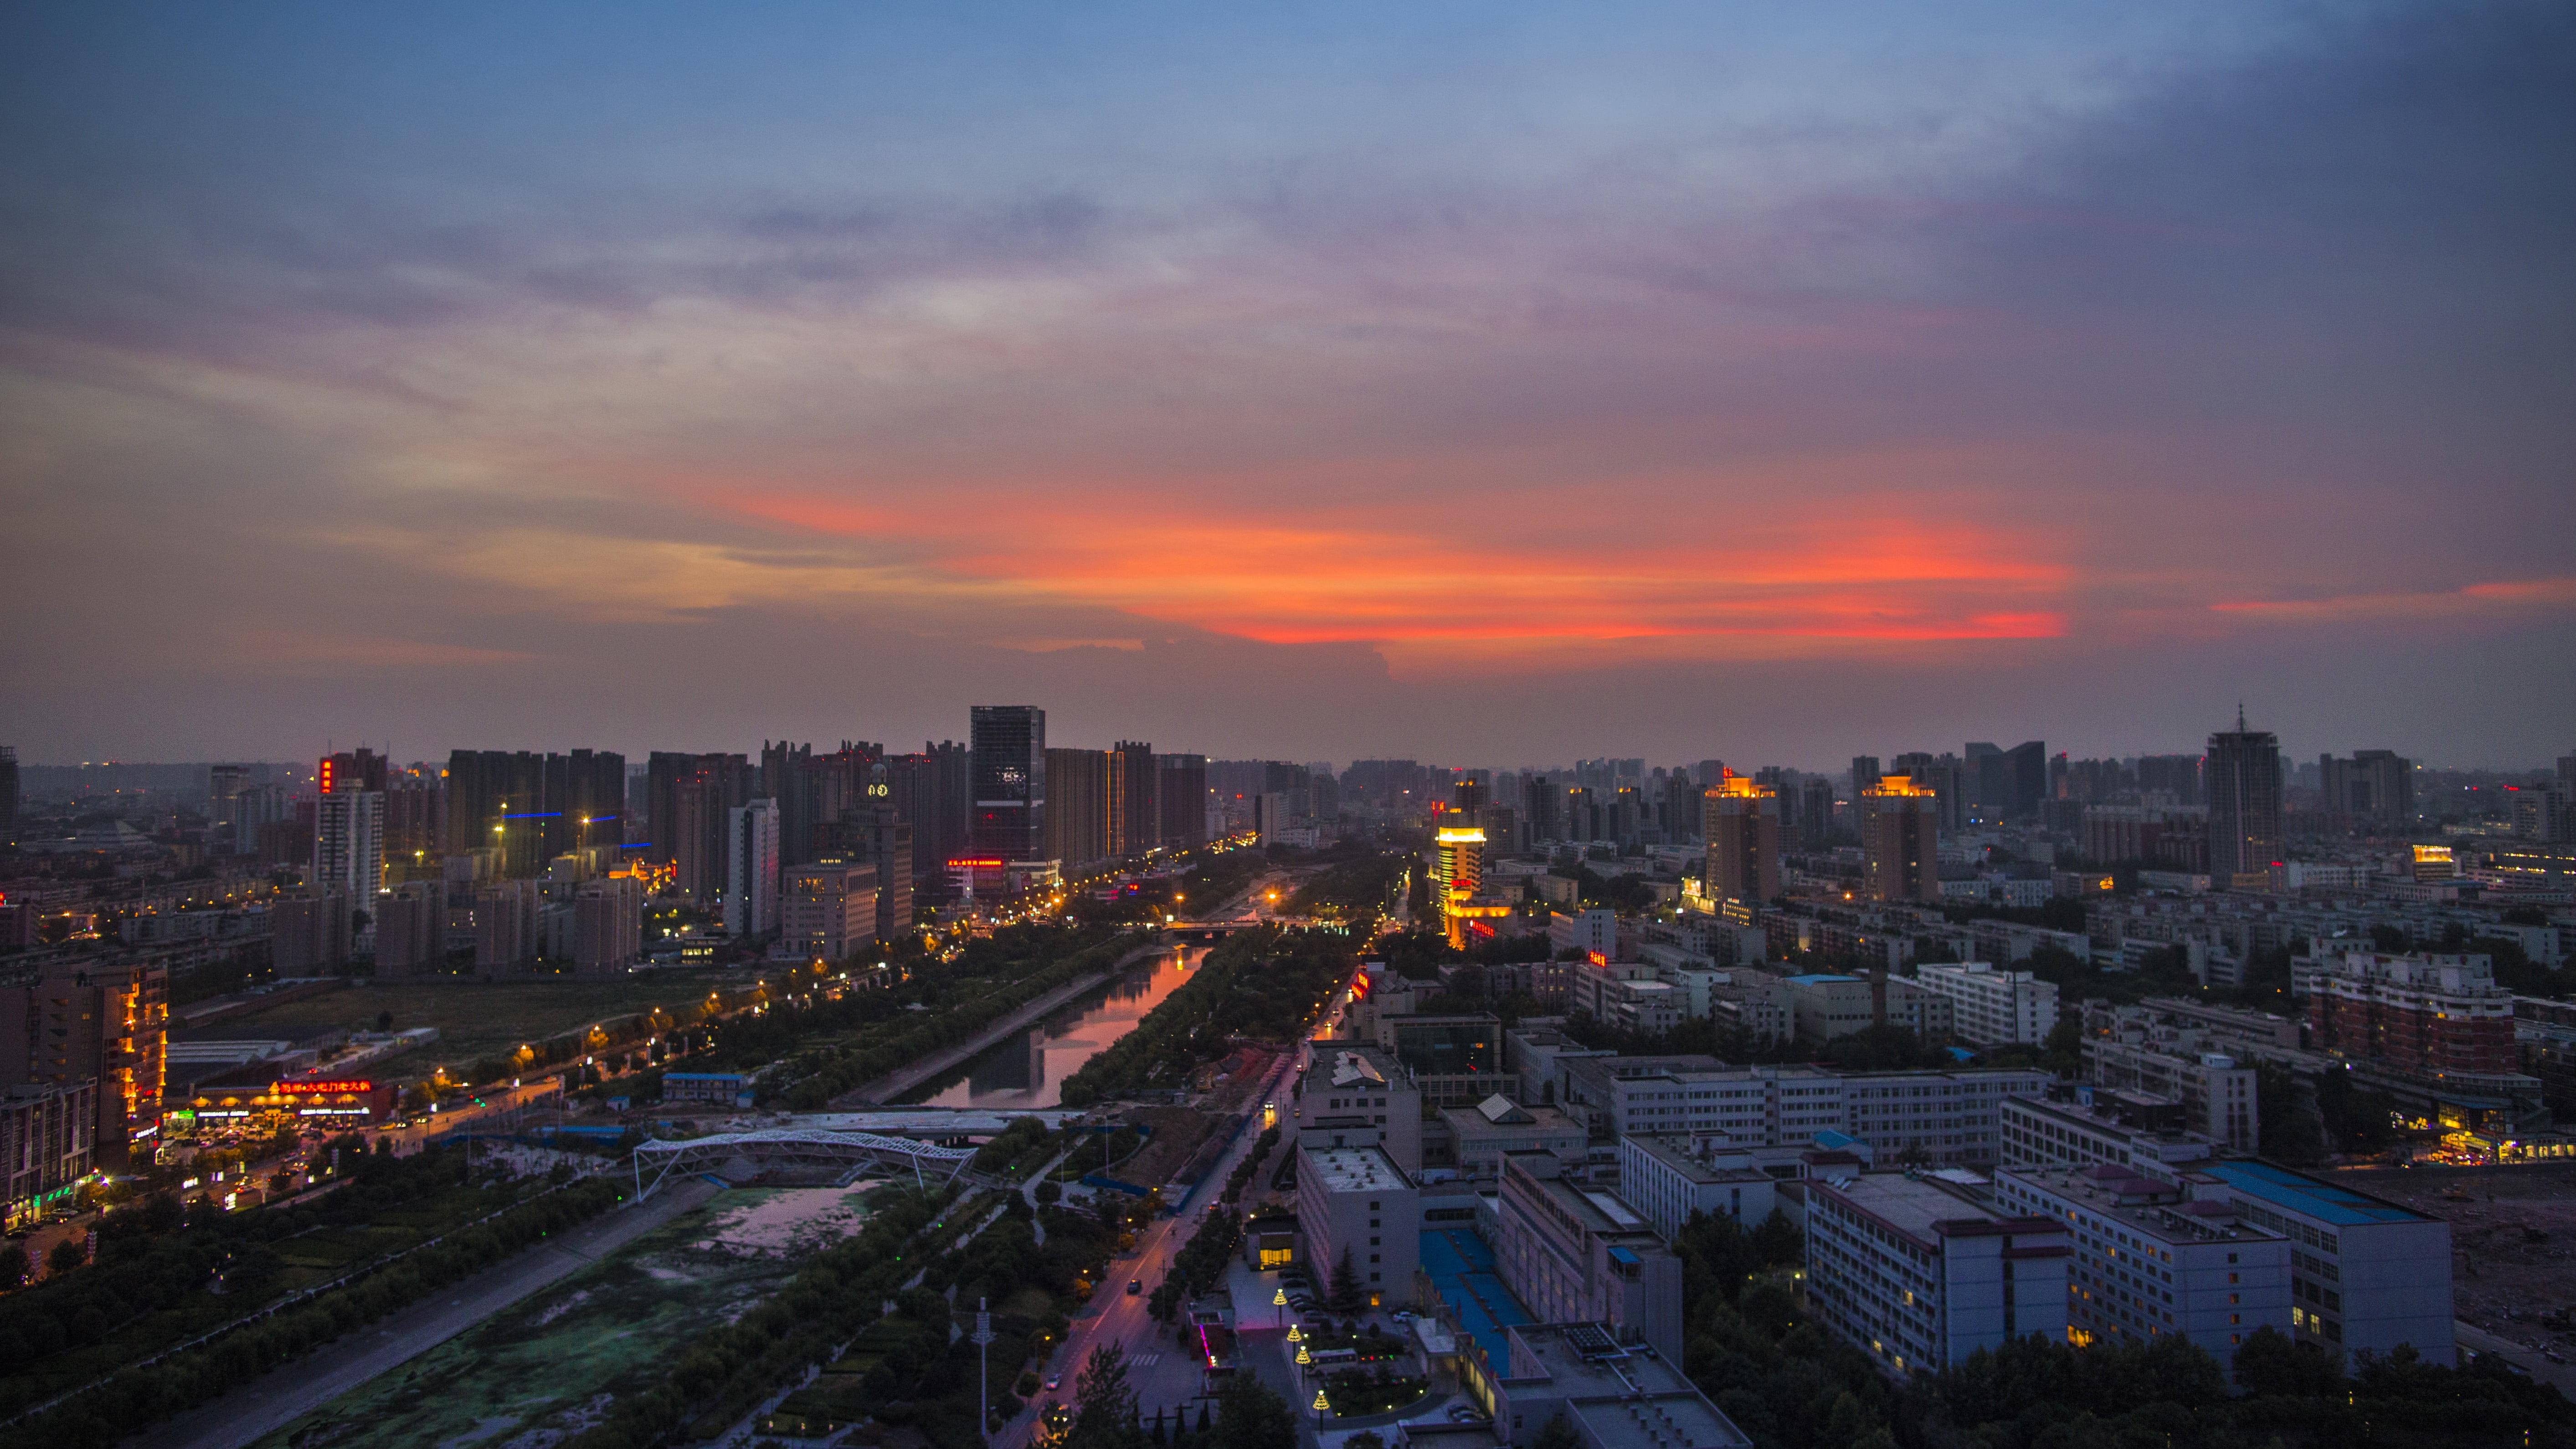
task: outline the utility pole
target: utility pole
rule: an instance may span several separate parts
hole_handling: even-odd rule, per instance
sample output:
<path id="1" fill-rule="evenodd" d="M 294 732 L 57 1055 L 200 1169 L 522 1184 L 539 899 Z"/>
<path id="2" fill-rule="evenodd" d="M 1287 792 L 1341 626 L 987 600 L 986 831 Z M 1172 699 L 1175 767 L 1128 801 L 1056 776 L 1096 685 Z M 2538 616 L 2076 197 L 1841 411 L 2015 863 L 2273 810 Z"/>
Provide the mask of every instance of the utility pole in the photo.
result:
<path id="1" fill-rule="evenodd" d="M 990 1326 L 990 1314 L 987 1310 L 987 1299 L 979 1297 L 975 1331 L 971 1337 L 979 1351 L 979 1431 L 985 1445 L 990 1449 L 991 1436 L 988 1371 L 988 1347 L 995 1337 Z"/>

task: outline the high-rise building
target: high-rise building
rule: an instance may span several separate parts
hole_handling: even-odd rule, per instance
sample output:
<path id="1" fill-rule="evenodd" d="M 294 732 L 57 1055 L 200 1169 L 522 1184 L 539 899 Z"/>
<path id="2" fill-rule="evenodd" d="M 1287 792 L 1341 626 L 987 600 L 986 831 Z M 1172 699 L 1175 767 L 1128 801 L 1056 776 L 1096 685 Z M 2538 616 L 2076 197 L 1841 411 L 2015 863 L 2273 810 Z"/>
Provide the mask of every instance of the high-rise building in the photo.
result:
<path id="1" fill-rule="evenodd" d="M 447 770 L 446 847 L 451 854 L 498 847 L 500 875 L 514 878 L 535 878 L 555 856 L 594 844 L 624 843 L 625 759 L 614 752 L 577 749 L 567 754 L 462 750 L 451 752 Z M 657 768 L 667 759 L 700 759 L 655 754 Z"/>
<path id="2" fill-rule="evenodd" d="M 378 896 L 375 914 L 375 976 L 380 980 L 430 976 L 444 971 L 447 917 L 442 884 L 413 880 Z"/>
<path id="3" fill-rule="evenodd" d="M 2203 803 L 2202 781 L 2203 761 L 2201 757 L 2186 755 L 2141 756 L 2136 763 L 2136 787 L 2142 796 L 2162 793 L 2172 795 L 2171 803 L 2183 807 L 2194 807 Z"/>
<path id="4" fill-rule="evenodd" d="M 1156 754 L 1156 793 L 1160 822 L 1158 829 L 1162 844 L 1170 849 L 1187 850 L 1203 847 L 1209 840 L 1207 821 L 1209 797 L 1206 756 L 1199 754 Z"/>
<path id="5" fill-rule="evenodd" d="M 2386 749 L 2358 750 L 2348 761 L 2329 754 L 2320 756 L 2321 809 L 2328 815 L 2340 817 L 2349 828 L 2394 833 L 2406 831 L 2414 816 L 2412 762 Z"/>
<path id="6" fill-rule="evenodd" d="M 789 868 L 784 872 L 780 905 L 781 949 L 814 960 L 835 964 L 868 947 L 875 938 L 878 918 L 876 866 L 867 862 L 828 858 Z"/>
<path id="7" fill-rule="evenodd" d="M 318 889 L 346 893 L 360 910 L 372 910 L 374 898 L 382 882 L 384 857 L 383 811 L 385 795 L 379 791 L 356 788 L 356 782 L 345 775 L 335 778 L 327 768 L 322 777 L 334 786 L 316 800 L 315 835 L 310 883 Z"/>
<path id="8" fill-rule="evenodd" d="M 970 710 L 972 797 L 968 847 L 973 856 L 1015 863 L 1045 860 L 1047 785 L 1044 710 L 1035 706 L 977 705 Z"/>
<path id="9" fill-rule="evenodd" d="M 2010 819 L 2025 819 L 2038 815 L 2042 801 L 2051 795 L 2049 762 L 2044 742 L 2034 740 L 2023 743 L 2004 753 L 2005 806 Z"/>
<path id="10" fill-rule="evenodd" d="M 129 1144 L 159 1127 L 166 1072 L 168 975 L 162 967 L 65 962 L 45 968 L 41 977 L 0 989 L 0 1081 L 68 1090 L 96 1082 L 95 1151 L 102 1165 L 125 1166 Z"/>
<path id="11" fill-rule="evenodd" d="M 1431 904 L 1441 916 L 1452 946 L 1463 948 L 1465 916 L 1462 909 L 1482 891 L 1485 832 L 1463 813 L 1450 813 L 1436 823 L 1429 879 Z"/>
<path id="12" fill-rule="evenodd" d="M 233 853 L 238 835 L 238 802 L 251 783 L 249 766 L 237 764 L 214 764 L 209 769 L 209 839 L 217 853 Z M 0 830 L 5 830 L 5 820 L 0 820 Z"/>
<path id="13" fill-rule="evenodd" d="M 1140 854 L 1161 844 L 1161 824 L 1157 792 L 1159 775 L 1151 742 L 1119 741 L 1113 751 L 1119 758 L 1123 792 L 1120 854 Z"/>
<path id="14" fill-rule="evenodd" d="M 844 740 L 837 751 L 817 756 L 811 745 L 792 745 L 785 741 L 762 745 L 759 792 L 779 802 L 782 864 L 791 865 L 818 858 L 821 848 L 818 832 L 864 802 L 873 767 L 884 757 L 882 746 Z"/>
<path id="15" fill-rule="evenodd" d="M 1936 901 L 1940 898 L 1938 868 L 1940 802 L 1936 792 L 1902 775 L 1887 775 L 1863 795 L 1860 801 L 1866 888 L 1871 899 Z"/>
<path id="16" fill-rule="evenodd" d="M 968 853 L 968 824 L 971 811 L 970 751 L 961 743 L 946 741 L 934 744 L 926 742 L 923 752 L 889 757 L 886 763 L 888 792 L 885 797 L 912 828 L 914 880 L 944 880 L 947 861 Z"/>
<path id="17" fill-rule="evenodd" d="M 21 801 L 20 779 L 15 746 L 0 745 L 0 843 L 16 843 Z"/>
<path id="18" fill-rule="evenodd" d="M 642 957 L 641 930 L 645 899 L 642 883 L 632 876 L 613 876 L 587 882 L 577 888 L 573 902 L 574 918 L 573 964 L 577 974 L 585 976 L 618 975 L 631 969 Z"/>
<path id="19" fill-rule="evenodd" d="M 875 939 L 891 942 L 912 930 L 914 918 L 915 830 L 890 804 L 878 804 L 844 814 L 837 827 L 827 832 L 826 854 L 871 863 L 877 871 Z"/>
<path id="20" fill-rule="evenodd" d="M 1709 897 L 1763 903 L 1780 895 L 1780 818 L 1777 791 L 1721 769 L 1719 781 L 1704 792 L 1707 848 L 1704 884 Z"/>
<path id="21" fill-rule="evenodd" d="M 775 801 L 757 798 L 728 812 L 726 885 L 723 899 L 726 928 L 730 935 L 758 939 L 777 929 L 780 891 L 779 817 Z"/>
<path id="22" fill-rule="evenodd" d="M 2247 730 L 2241 709 L 2235 730 L 2214 733 L 2209 740 L 2204 778 L 2209 810 L 2210 885 L 2215 889 L 2260 888 L 2268 881 L 2269 868 L 2280 856 L 2282 795 L 2278 740 L 2274 734 Z"/>
<path id="23" fill-rule="evenodd" d="M 1104 751 L 1058 748 L 1044 750 L 1046 802 L 1043 845 L 1038 859 L 1054 859 L 1068 872 L 1096 863 L 1110 855 L 1111 796 L 1109 786 L 1111 755 Z"/>
<path id="24" fill-rule="evenodd" d="M 1884 774 L 1879 757 L 1862 755 L 1853 757 L 1851 765 L 1851 780 L 1852 798 L 1857 802 L 1860 793 L 1876 783 Z"/>

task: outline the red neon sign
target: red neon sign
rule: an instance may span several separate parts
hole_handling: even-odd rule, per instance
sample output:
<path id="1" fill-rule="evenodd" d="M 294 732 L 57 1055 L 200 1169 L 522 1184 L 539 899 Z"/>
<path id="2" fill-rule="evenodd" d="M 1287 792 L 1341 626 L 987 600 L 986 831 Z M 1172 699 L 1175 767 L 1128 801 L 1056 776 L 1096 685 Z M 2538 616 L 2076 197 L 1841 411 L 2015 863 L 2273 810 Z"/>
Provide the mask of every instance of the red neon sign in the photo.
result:
<path id="1" fill-rule="evenodd" d="M 330 757 L 324 757 L 319 761 L 318 780 L 319 792 L 324 795 L 333 794 L 335 773 L 334 762 Z"/>
<path id="2" fill-rule="evenodd" d="M 1003 868 L 1008 862 L 999 858 L 956 858 L 948 861 L 949 869 L 970 868 Z"/>
<path id="3" fill-rule="evenodd" d="M 374 1083 L 366 1080 L 335 1080 L 304 1082 L 278 1082 L 272 1084 L 272 1092 L 277 1095 L 323 1095 L 349 1093 L 362 1094 L 374 1091 Z"/>

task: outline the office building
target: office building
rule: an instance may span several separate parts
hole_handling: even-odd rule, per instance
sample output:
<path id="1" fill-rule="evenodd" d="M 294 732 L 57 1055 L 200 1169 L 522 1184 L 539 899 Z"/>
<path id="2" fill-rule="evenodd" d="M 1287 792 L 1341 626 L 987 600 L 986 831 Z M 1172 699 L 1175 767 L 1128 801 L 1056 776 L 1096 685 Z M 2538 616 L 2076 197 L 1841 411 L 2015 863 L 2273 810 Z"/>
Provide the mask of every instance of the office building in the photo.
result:
<path id="1" fill-rule="evenodd" d="M 1509 1152 L 1548 1151 L 1575 1165 L 1587 1161 L 1590 1140 L 1584 1127 L 1557 1109 L 1544 1106 L 1525 1107 L 1499 1092 L 1471 1107 L 1442 1107 L 1436 1115 L 1436 1145 L 1425 1143 L 1425 1167 L 1452 1170 L 1461 1181 L 1490 1185 L 1498 1180 L 1503 1156 Z"/>
<path id="2" fill-rule="evenodd" d="M 2413 788 L 2413 762 L 2387 749 L 2359 750 L 2349 759 L 2339 759 L 2329 753 L 2320 757 L 2320 810 L 2348 828 L 2383 833 L 2404 833 L 2414 819 Z"/>
<path id="3" fill-rule="evenodd" d="M 1870 899 L 1882 901 L 1939 901 L 1939 800 L 1934 791 L 1900 775 L 1887 775 L 1863 794 L 1860 803 L 1865 892 Z"/>
<path id="4" fill-rule="evenodd" d="M 1955 1366 L 1979 1349 L 1994 1350 L 2023 1335 L 2063 1342 L 2069 1325 L 2070 1230 L 2061 1218 L 1996 1208 L 1980 1200 L 1970 1182 L 1891 1171 L 1812 1181 L 1806 1185 L 1807 1295 L 1816 1317 L 1827 1332 L 1858 1349 L 1892 1377 Z"/>
<path id="5" fill-rule="evenodd" d="M 1301 1135 L 1298 1153 L 1297 1219 L 1306 1259 L 1328 1285 L 1345 1261 L 1371 1307 L 1409 1301 L 1418 1260 L 1421 1225 L 1418 1189 L 1385 1151 L 1376 1146 L 1331 1147 L 1308 1144 Z"/>
<path id="6" fill-rule="evenodd" d="M 2495 983 L 2490 957 L 2483 955 L 2391 955 L 2374 952 L 2355 952 L 2327 958 L 2308 980 L 2311 1045 L 2318 1051 L 2389 1064 L 2415 1073 L 2508 1075 L 2517 1071 L 2511 991 Z"/>
<path id="7" fill-rule="evenodd" d="M 1682 1352 L 1682 1265 L 1648 1221 L 1610 1192 L 1584 1189 L 1563 1179 L 1564 1164 L 1554 1152 L 1533 1151 L 1504 1153 L 1496 1215 L 1495 1258 L 1502 1284 L 1541 1321 L 1599 1323 L 1622 1335 L 1631 1335 L 1678 1361 Z"/>
<path id="8" fill-rule="evenodd" d="M 1794 1036 L 1818 1045 L 1877 1026 L 1903 1027 L 1925 1042 L 1939 1042 L 1952 1034 L 1955 1024 L 1950 1000 L 1912 981 L 1875 971 L 1866 977 L 1831 973 L 1805 973 L 1781 979 L 1788 992 Z"/>
<path id="9" fill-rule="evenodd" d="M 777 929 L 780 882 L 779 819 L 774 800 L 756 799 L 729 812 L 727 868 L 723 915 L 728 934 L 751 939 L 765 938 Z"/>
<path id="10" fill-rule="evenodd" d="M 1496 1441 L 1526 1444 L 1561 1415 L 1584 1449 L 1747 1449 L 1754 1442 L 1689 1381 L 1678 1358 L 1637 1352 L 1610 1325 L 1517 1323 L 1472 1335 L 1480 1349 L 1486 1339 L 1499 1338 L 1505 1346 L 1502 1353 L 1484 1352 L 1483 1362 L 1465 1376 L 1472 1397 L 1490 1393 Z M 1463 1283 L 1442 1293 L 1472 1303 L 1475 1290 Z"/>
<path id="11" fill-rule="evenodd" d="M 1780 895 L 1781 820 L 1777 791 L 1728 772 L 1704 792 L 1705 891 L 1712 900 L 1734 899 L 1758 904 L 1772 901 Z"/>
<path id="12" fill-rule="evenodd" d="M 2092 1102 L 2061 1101 L 2037 1095 L 2007 1098 L 1999 1108 L 2001 1161 L 2008 1167 L 2086 1166 L 2111 1165 L 2172 1181 L 2178 1173 L 2213 1156 L 2214 1142 L 2184 1128 L 2188 1116 L 2177 1101 L 2105 1088 L 2091 1093 Z"/>
<path id="13" fill-rule="evenodd" d="M 168 972 L 160 966 L 61 963 L 45 967 L 38 976 L 0 989 L 0 1083 L 66 1092 L 93 1083 L 91 1150 L 100 1166 L 116 1168 L 127 1165 L 129 1144 L 144 1141 L 158 1132 L 165 1084 L 168 1024 Z"/>
<path id="14" fill-rule="evenodd" d="M 836 859 L 827 859 L 784 869 L 779 910 L 782 931 L 774 955 L 836 964 L 870 947 L 875 936 L 877 875 L 873 864 Z"/>
<path id="15" fill-rule="evenodd" d="M 2243 1222 L 2290 1239 L 2292 1329 L 2297 1339 L 2342 1352 L 2347 1363 L 2364 1350 L 2381 1358 L 2408 1344 L 2430 1363 L 2448 1366 L 2455 1362 L 2451 1232 L 2449 1223 L 2333 1182 L 2307 1176 L 2263 1161 L 2211 1161 L 2184 1178 L 2195 1201 L 2227 1202 Z"/>
<path id="16" fill-rule="evenodd" d="M 0 1094 L 0 1204 L 5 1204 L 5 1228 L 19 1233 L 47 1213 L 71 1209 L 79 1183 L 93 1171 L 99 1127 L 98 1085 L 87 1080 L 63 1085 L 21 1086 Z"/>
<path id="17" fill-rule="evenodd" d="M 2167 1051 L 2150 1044 L 2087 1035 L 2081 1047 L 2089 1081 L 2099 1086 L 2170 1098 L 2184 1104 L 2184 1129 L 2248 1156 L 2261 1151 L 2255 1066 L 2226 1053 L 2198 1050 Z M 2297 1047 L 2295 1023 L 2292 1027 L 2291 1050 Z"/>
<path id="18" fill-rule="evenodd" d="M 1487 1012 L 1449 1015 L 1425 1014 L 1379 1016 L 1371 1025 L 1372 1041 L 1405 1071 L 1431 1106 L 1463 1106 L 1479 1102 L 1507 1083 L 1501 1072 L 1501 1026 L 1499 1018 Z"/>
<path id="19" fill-rule="evenodd" d="M 1961 1040 L 1978 1047 L 2042 1045 L 2059 1022 L 2058 987 L 2026 971 L 1999 971 L 1983 961 L 1952 964 L 1927 964 L 1917 967 L 1915 983 L 1950 1002 L 1952 1030 Z"/>
<path id="20" fill-rule="evenodd" d="M 2277 736 L 2247 729 L 2240 709 L 2236 730 L 2211 735 L 2204 773 L 2209 812 L 2210 885 L 2214 889 L 2261 890 L 2270 883 L 2269 869 L 2280 858 L 2282 784 Z"/>
<path id="21" fill-rule="evenodd" d="M 2085 1167 L 2015 1168 L 1996 1174 L 1995 1201 L 2004 1209 L 2064 1223 L 2073 1252 L 2068 1264 L 2067 1336 L 2080 1347 L 2110 1340 L 2181 1336 L 2225 1366 L 2248 1335 L 2266 1328 L 2291 1335 L 2291 1245 L 2287 1237 L 2248 1221 L 2224 1199 L 2187 1199 L 2181 1186 L 2104 1162 Z"/>
<path id="22" fill-rule="evenodd" d="M 1774 1147 L 1811 1145 L 1822 1131 L 1870 1142 L 1887 1158 L 1907 1153 L 1931 1163 L 1976 1166 L 1999 1161 L 2002 1102 L 2010 1098 L 2045 1096 L 2055 1079 L 2046 1069 L 2023 1068 L 1845 1073 L 1805 1066 L 1721 1066 L 1706 1058 L 1654 1067 L 1647 1058 L 1572 1059 L 1562 1064 L 1561 1092 L 1570 1113 L 1586 1123 L 1596 1142 L 1629 1135 L 1697 1137 L 1720 1134 L 1741 1147 Z"/>
<path id="23" fill-rule="evenodd" d="M 383 877 L 383 809 L 385 797 L 381 792 L 340 789 L 319 795 L 316 802 L 314 853 L 309 883 L 318 890 L 345 893 L 363 910 L 371 910 Z"/>
<path id="24" fill-rule="evenodd" d="M 1017 863 L 1053 859 L 1046 854 L 1047 764 L 1044 710 L 1033 706 L 980 705 L 972 707 L 970 722 L 972 797 L 968 847 L 973 856 Z"/>
<path id="25" fill-rule="evenodd" d="M 1729 1165 L 1728 1157 L 1745 1158 L 1749 1153 L 1716 1153 L 1704 1158 L 1691 1152 L 1691 1138 L 1627 1135 L 1617 1140 L 1619 1198 L 1645 1217 L 1666 1240 L 1675 1240 L 1688 1220 L 1696 1214 L 1730 1218 L 1749 1230 L 1765 1221 L 1777 1205 L 1776 1177 L 1756 1167 Z"/>
<path id="26" fill-rule="evenodd" d="M 1306 1079 L 1302 1101 L 1301 1140 L 1321 1146 L 1380 1146 L 1406 1174 L 1418 1173 L 1424 1165 L 1422 1091 L 1400 1063 L 1380 1049 L 1335 1045 L 1328 1055 L 1321 1055 Z"/>
<path id="27" fill-rule="evenodd" d="M 1483 892 L 1483 859 L 1486 841 L 1484 832 L 1463 814 L 1452 812 L 1435 821 L 1434 841 L 1429 870 L 1429 901 L 1441 920 L 1452 948 L 1463 949 L 1465 920 L 1459 909 Z"/>

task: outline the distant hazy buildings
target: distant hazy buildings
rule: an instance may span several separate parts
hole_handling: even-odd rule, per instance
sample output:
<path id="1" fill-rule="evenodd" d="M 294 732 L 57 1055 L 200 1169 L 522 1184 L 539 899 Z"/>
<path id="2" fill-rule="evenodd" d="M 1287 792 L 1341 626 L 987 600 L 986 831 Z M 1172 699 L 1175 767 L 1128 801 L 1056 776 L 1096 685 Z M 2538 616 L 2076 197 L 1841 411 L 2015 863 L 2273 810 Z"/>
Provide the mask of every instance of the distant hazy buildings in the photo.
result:
<path id="1" fill-rule="evenodd" d="M 2326 754 L 2320 757 L 2320 808 L 2344 827 L 2387 833 L 2403 833 L 2414 818 L 2412 762 L 2386 749 L 2359 750 L 2348 760 Z"/>

